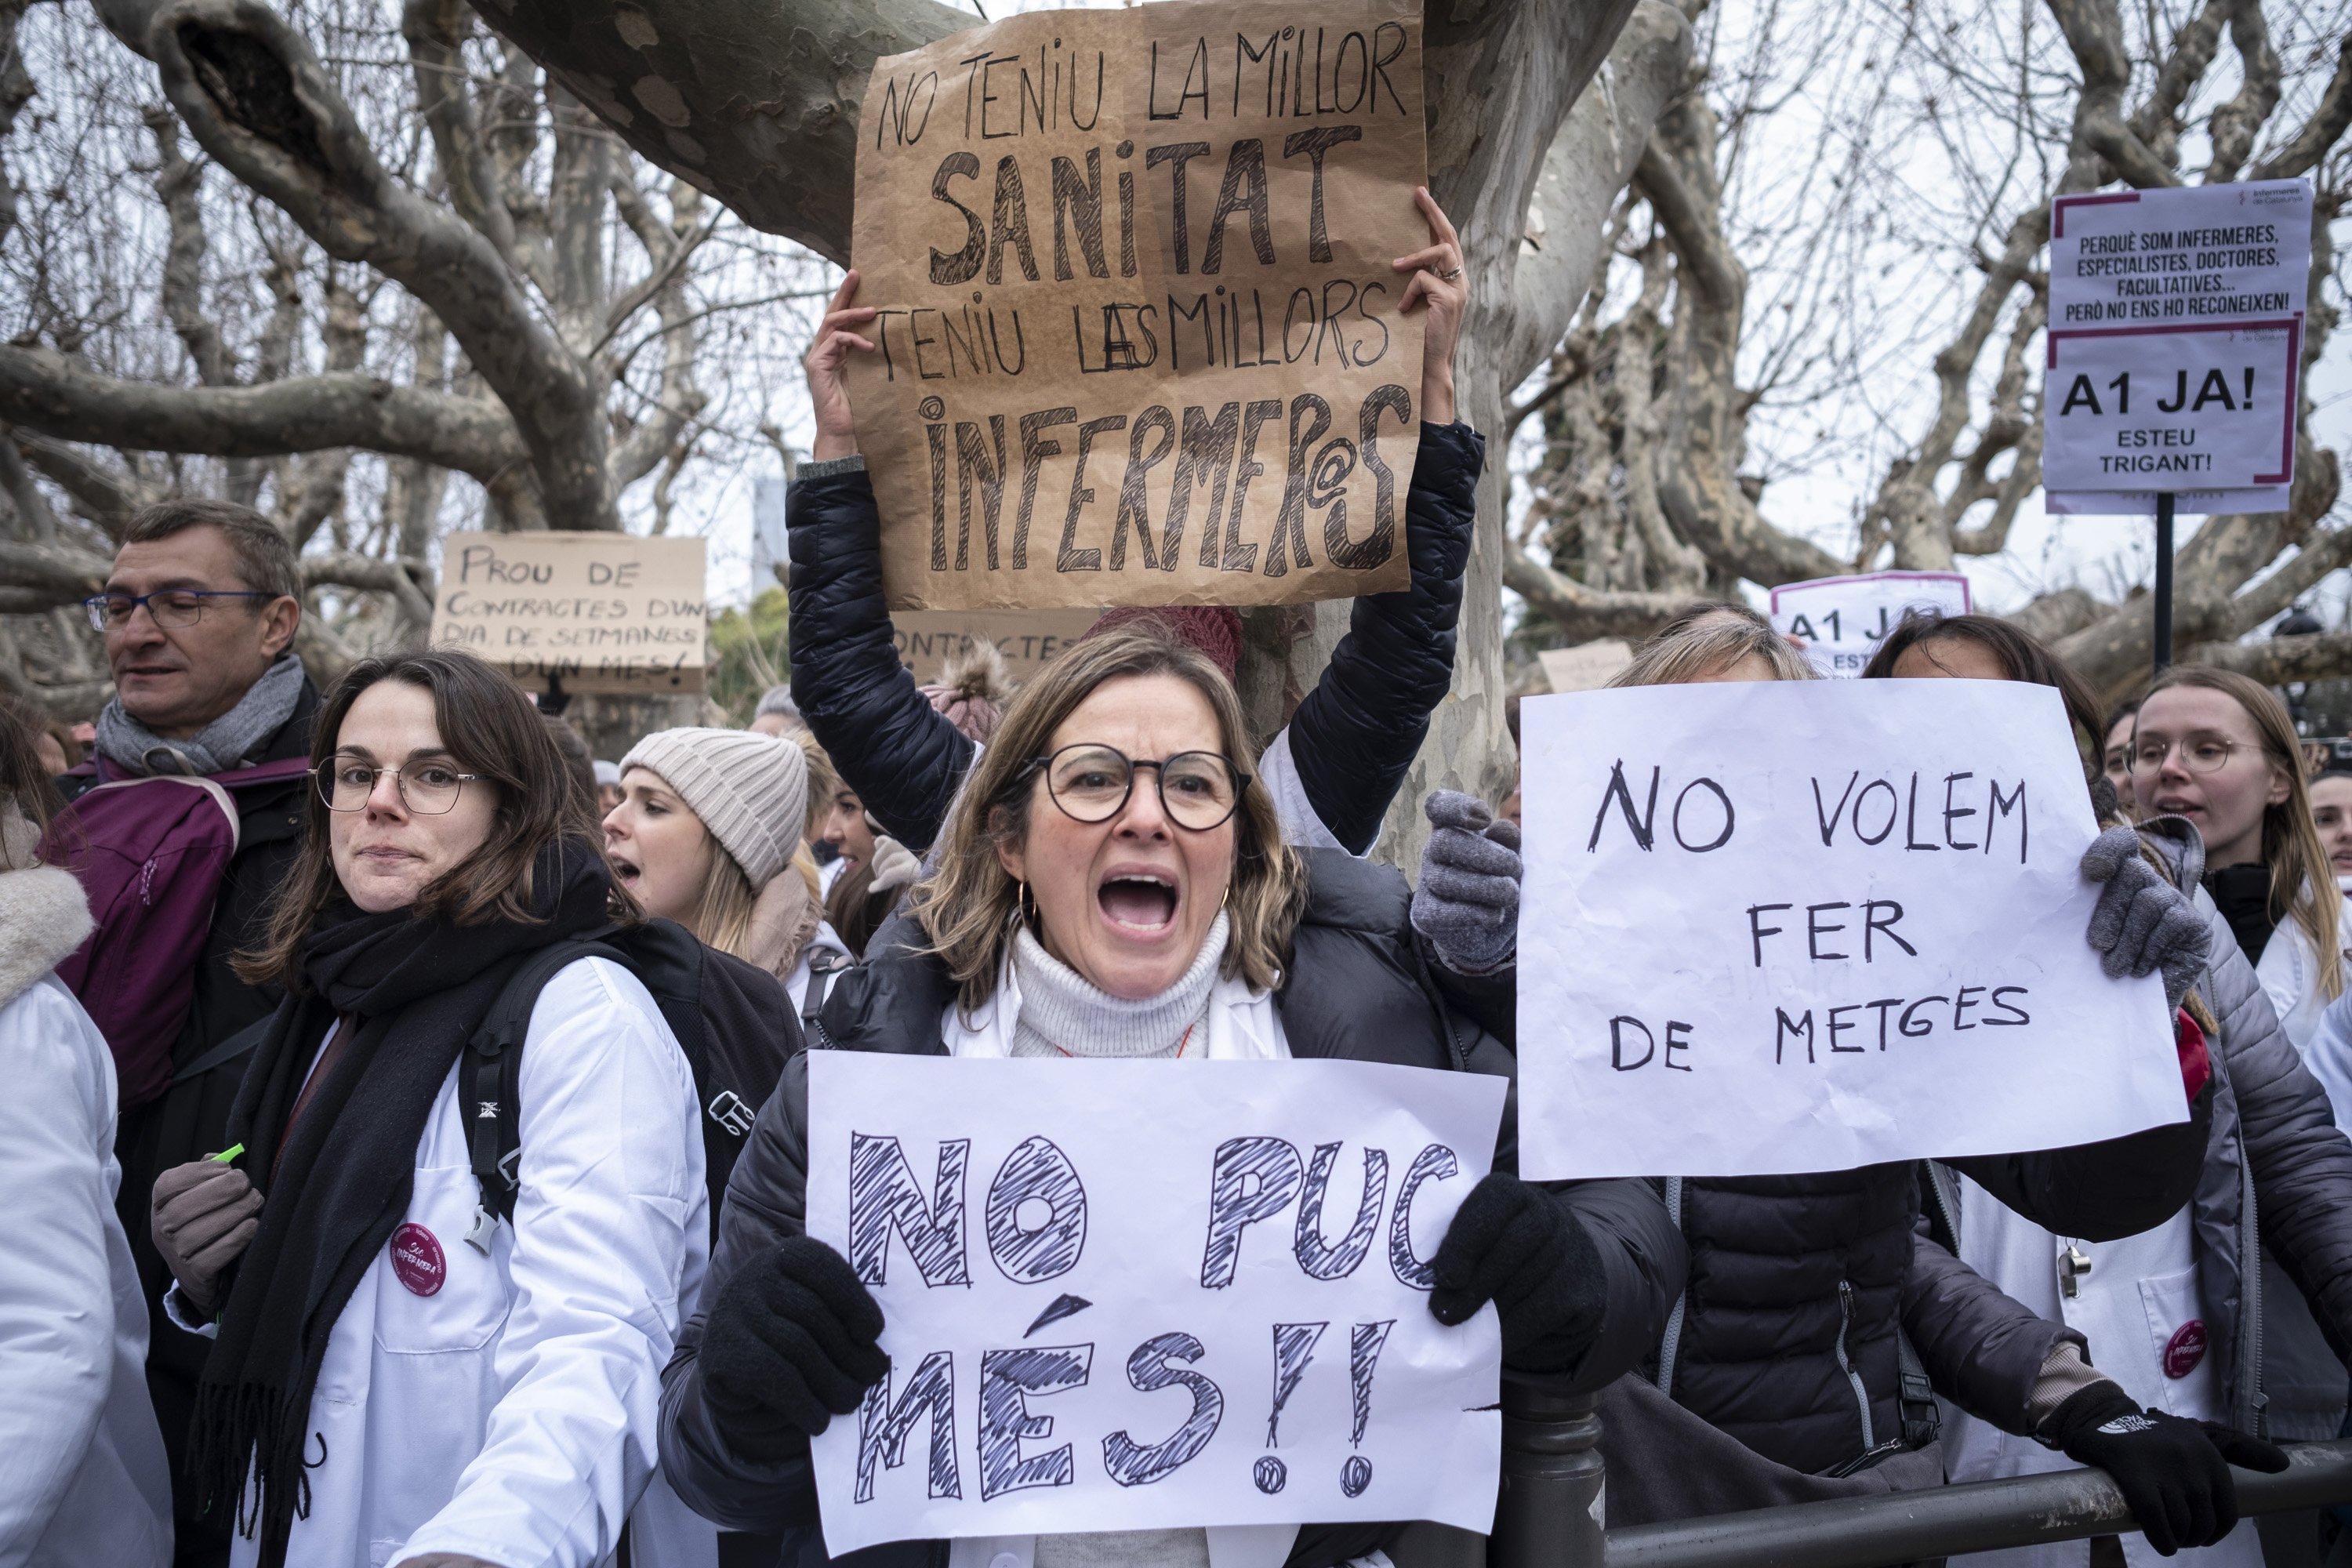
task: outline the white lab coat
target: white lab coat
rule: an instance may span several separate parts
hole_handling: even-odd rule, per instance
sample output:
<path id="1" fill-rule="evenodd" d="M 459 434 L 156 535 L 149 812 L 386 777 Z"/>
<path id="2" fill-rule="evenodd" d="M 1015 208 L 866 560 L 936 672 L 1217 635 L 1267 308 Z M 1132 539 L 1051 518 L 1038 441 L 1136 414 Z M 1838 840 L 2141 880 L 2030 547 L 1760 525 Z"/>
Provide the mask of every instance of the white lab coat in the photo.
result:
<path id="1" fill-rule="evenodd" d="M 2254 969 L 2289 1041 L 2310 1062 L 2310 1045 L 2330 1000 L 2320 991 L 2318 958 L 2301 923 L 2291 915 L 2278 924 Z M 2352 900 L 2345 900 L 2339 890 L 2339 940 L 2352 943 Z M 2341 1126 L 2347 1110 L 2338 1108 L 2338 1120 Z M 2337 953 L 2334 962 L 2345 967 L 2343 954 Z M 2333 1098 L 2336 1085 L 2328 1084 Z"/>
<path id="2" fill-rule="evenodd" d="M 1961 1258 L 2007 1294 L 2048 1320 L 2063 1321 L 2085 1336 L 2093 1366 L 2141 1405 L 2189 1419 L 2229 1419 L 2197 1282 L 2192 1215 L 2187 1207 L 2153 1230 L 2104 1244 L 2060 1237 L 2008 1208 L 1972 1181 L 1961 1179 Z M 1944 1439 L 1948 1477 L 1958 1483 L 2075 1468 L 2074 1461 L 2032 1440 L 2003 1432 L 1947 1405 Z M 2126 1561 L 2135 1568 L 2167 1563 L 2188 1568 L 2263 1568 L 2259 1535 L 2252 1521 L 2242 1521 L 2219 1543 L 2161 1559 L 2138 1532 L 2120 1536 Z M 2089 1561 L 2088 1542 L 2077 1541 L 1957 1557 L 1968 1568 L 2083 1568 Z M 2071 1245 L 2093 1260 L 2071 1298 L 2059 1286 L 2058 1260 Z"/>
<path id="3" fill-rule="evenodd" d="M 148 1319 L 138 1277 L 113 1205 L 121 1176 L 114 1154 L 117 1084 L 109 1046 L 69 991 L 47 972 L 86 936 L 91 923 L 79 883 L 64 869 L 33 867 L 0 875 L 0 1188 L 9 1207 L 0 1262 L 0 1568 L 163 1568 L 173 1553 L 168 1462 L 144 1381 Z"/>
<path id="4" fill-rule="evenodd" d="M 707 1269 L 709 1230 L 698 1108 L 688 1064 L 649 994 L 632 973 L 592 957 L 562 969 L 540 994 L 520 1058 L 520 1184 L 513 1226 L 498 1225 L 485 1252 L 468 1241 L 478 1209 L 457 1066 L 444 1083 L 419 1142 L 413 1194 L 403 1224 L 364 1274 L 331 1331 L 313 1396 L 309 1436 L 310 1510 L 293 1525 L 288 1561 L 310 1568 L 379 1568 L 433 1552 L 460 1553 L 513 1568 L 582 1568 L 611 1559 L 623 1521 L 635 1511 L 635 1564 L 716 1564 L 716 1531 L 687 1511 L 655 1475 L 659 1376 Z M 239 1535 L 231 1543 L 234 1568 L 257 1561 L 257 1542 Z M 165 1300 L 175 1321 L 188 1321 L 176 1289 Z"/>

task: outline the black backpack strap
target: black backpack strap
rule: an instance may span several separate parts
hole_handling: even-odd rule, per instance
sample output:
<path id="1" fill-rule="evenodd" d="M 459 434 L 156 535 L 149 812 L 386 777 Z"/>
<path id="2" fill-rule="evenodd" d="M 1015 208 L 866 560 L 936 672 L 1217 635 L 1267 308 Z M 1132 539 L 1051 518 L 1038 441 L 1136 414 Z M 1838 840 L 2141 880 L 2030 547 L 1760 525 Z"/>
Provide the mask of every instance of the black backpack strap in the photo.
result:
<path id="1" fill-rule="evenodd" d="M 1898 1404 L 1903 1447 L 1916 1451 L 1937 1440 L 1940 1426 L 1940 1413 L 1932 1383 L 1913 1343 L 1898 1323 L 1895 1336 L 1898 1359 Z"/>
<path id="2" fill-rule="evenodd" d="M 800 1012 L 803 1042 L 814 1042 L 824 1038 L 818 1021 L 822 1009 L 834 980 L 838 974 L 856 966 L 856 960 L 845 953 L 823 948 L 810 954 L 810 977 Z"/>
<path id="3" fill-rule="evenodd" d="M 174 1084 L 187 1081 L 213 1069 L 237 1060 L 256 1049 L 265 1037 L 276 1016 L 274 1012 L 215 1043 L 184 1067 L 175 1068 L 172 1078 Z"/>
<path id="4" fill-rule="evenodd" d="M 592 938 L 557 942 L 528 957 L 509 977 L 467 1045 L 464 1065 L 466 1104 L 470 1106 L 468 1141 L 469 1163 L 481 1199 L 475 1229 L 467 1239 L 487 1254 L 496 1221 L 511 1223 L 520 1177 L 519 1079 L 520 1055 L 539 994 L 559 971 L 585 957 L 603 957 L 626 967 L 629 962 L 620 952 Z"/>

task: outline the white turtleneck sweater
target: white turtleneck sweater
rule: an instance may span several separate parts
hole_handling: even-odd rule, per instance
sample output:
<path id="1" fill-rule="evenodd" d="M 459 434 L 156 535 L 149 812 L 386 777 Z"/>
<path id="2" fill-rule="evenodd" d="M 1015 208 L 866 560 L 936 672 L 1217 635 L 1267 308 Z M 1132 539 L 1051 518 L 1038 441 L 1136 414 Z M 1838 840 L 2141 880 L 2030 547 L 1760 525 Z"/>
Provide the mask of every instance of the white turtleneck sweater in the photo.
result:
<path id="1" fill-rule="evenodd" d="M 1133 1002 L 1109 995 L 1049 953 L 1024 925 L 1016 936 L 1012 961 L 1021 1001 L 1011 1053 L 1013 1057 L 1127 1059 L 1205 1058 L 1205 1018 L 1228 940 L 1229 922 L 1221 910 L 1192 963 L 1176 984 L 1157 996 Z M 1210 1568 L 1206 1533 L 1195 1528 L 1045 1535 L 1036 1539 L 1035 1568 Z"/>

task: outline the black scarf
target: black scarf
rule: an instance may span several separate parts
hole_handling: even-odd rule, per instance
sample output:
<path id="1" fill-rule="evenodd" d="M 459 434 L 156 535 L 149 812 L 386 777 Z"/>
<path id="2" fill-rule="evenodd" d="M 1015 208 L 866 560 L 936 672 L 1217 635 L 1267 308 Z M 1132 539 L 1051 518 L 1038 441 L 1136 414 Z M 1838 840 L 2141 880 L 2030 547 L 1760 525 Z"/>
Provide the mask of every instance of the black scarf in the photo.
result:
<path id="1" fill-rule="evenodd" d="M 2255 862 L 2236 864 L 2210 871 L 2203 879 L 2250 964 L 2258 963 L 2279 921 L 2273 908 L 2272 871 L 2266 865 Z"/>
<path id="2" fill-rule="evenodd" d="M 441 1086 L 521 958 L 555 942 L 606 925 L 609 871 L 586 842 L 568 840 L 541 852 L 532 876 L 538 922 L 459 926 L 400 911 L 368 915 L 340 900 L 320 912 L 302 950 L 303 984 L 280 1006 L 241 1084 L 229 1119 L 228 1138 L 246 1146 L 245 1168 L 266 1194 L 258 1231 L 239 1261 L 199 1386 L 188 1464 L 206 1508 L 222 1497 L 237 1497 L 236 1527 L 250 1537 L 258 1523 L 263 1564 L 283 1563 L 293 1518 L 309 1510 L 306 1458 L 311 1395 L 331 1331 L 352 1291 L 408 1208 L 417 1147 Z M 288 1136 L 286 1124 L 328 1025 L 341 1016 L 356 1030 Z"/>

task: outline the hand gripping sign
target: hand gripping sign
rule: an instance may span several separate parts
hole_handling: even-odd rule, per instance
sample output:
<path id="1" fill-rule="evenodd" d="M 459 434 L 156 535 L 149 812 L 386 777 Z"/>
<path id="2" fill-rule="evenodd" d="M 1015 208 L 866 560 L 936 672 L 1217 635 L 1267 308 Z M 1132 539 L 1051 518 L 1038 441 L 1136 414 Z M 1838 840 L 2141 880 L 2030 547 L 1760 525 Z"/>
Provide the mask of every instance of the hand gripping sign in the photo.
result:
<path id="1" fill-rule="evenodd" d="M 2056 692 L 2023 683 L 1925 679 L 1683 685 L 1528 699 L 1523 705 L 1526 883 L 1518 969 L 1521 1170 L 1530 1179 L 1664 1174 L 1735 1176 L 1843 1170 L 1886 1161 L 2027 1151 L 2106 1140 L 2187 1116 L 2160 978 L 2108 980 L 2085 934 L 2097 890 L 2077 868 L 2095 832 L 2082 766 Z"/>
<path id="2" fill-rule="evenodd" d="M 812 1445 L 829 1552 L 904 1539 L 1425 1518 L 1483 1532 L 1491 1527 L 1498 1470 L 1498 1331 L 1491 1307 L 1453 1330 L 1429 1314 L 1430 1263 L 1456 1208 L 1489 1164 L 1507 1084 L 1501 1078 L 1338 1061 L 1081 1062 L 908 1058 L 826 1051 L 810 1054 L 809 1233 L 841 1250 L 882 1305 L 891 1371 L 856 1415 L 835 1421 Z"/>
<path id="3" fill-rule="evenodd" d="M 852 252 L 877 352 L 847 362 L 859 437 L 880 506 L 888 603 L 896 610 L 1290 602 L 1395 590 L 1408 582 L 1403 510 L 1417 448 L 1423 322 L 1396 310 L 1403 282 L 1390 262 L 1430 243 L 1413 196 L 1425 171 L 1419 5 L 1404 0 L 1314 0 L 1274 14 L 1244 0 L 1171 0 L 1126 9 L 1034 11 L 877 61 L 862 105 Z"/>

